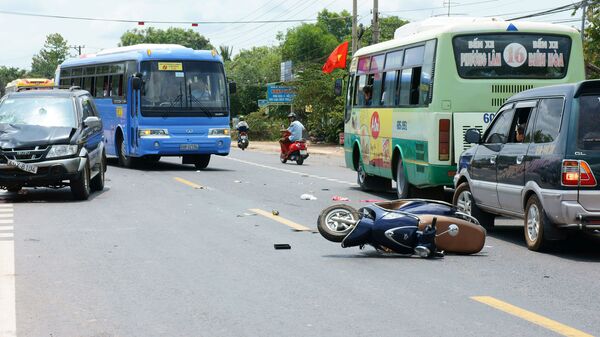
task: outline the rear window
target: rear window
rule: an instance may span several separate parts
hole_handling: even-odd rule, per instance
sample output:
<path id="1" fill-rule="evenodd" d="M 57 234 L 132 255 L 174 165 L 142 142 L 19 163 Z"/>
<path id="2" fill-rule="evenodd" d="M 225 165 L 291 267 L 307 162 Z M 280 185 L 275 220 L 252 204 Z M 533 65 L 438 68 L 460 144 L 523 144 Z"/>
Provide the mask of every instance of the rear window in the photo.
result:
<path id="1" fill-rule="evenodd" d="M 584 95 L 579 98 L 579 115 L 577 129 L 577 148 L 584 150 L 600 150 L 600 128 L 597 126 L 600 125 L 600 94 L 595 94 L 591 95 Z"/>

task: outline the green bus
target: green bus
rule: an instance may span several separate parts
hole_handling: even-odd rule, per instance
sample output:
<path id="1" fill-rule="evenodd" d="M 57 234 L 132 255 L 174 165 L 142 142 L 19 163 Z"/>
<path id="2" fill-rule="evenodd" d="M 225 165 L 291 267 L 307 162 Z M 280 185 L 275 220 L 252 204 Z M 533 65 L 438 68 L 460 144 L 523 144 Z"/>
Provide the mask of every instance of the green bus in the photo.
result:
<path id="1" fill-rule="evenodd" d="M 464 132 L 470 128 L 477 128 L 483 131 L 493 118 L 497 109 L 513 94 L 536 87 L 585 80 L 585 73 L 581 38 L 577 30 L 561 25 L 533 22 L 510 22 L 493 18 L 432 18 L 424 21 L 411 23 L 397 29 L 394 39 L 360 49 L 353 56 L 350 67 L 345 111 L 344 142 L 346 167 L 357 171 L 357 182 L 363 190 L 386 190 L 392 188 L 392 181 L 396 181 L 396 191 L 399 198 L 409 197 L 416 189 L 431 188 L 440 191 L 446 186 L 452 186 L 457 157 L 470 146 L 464 142 Z"/>

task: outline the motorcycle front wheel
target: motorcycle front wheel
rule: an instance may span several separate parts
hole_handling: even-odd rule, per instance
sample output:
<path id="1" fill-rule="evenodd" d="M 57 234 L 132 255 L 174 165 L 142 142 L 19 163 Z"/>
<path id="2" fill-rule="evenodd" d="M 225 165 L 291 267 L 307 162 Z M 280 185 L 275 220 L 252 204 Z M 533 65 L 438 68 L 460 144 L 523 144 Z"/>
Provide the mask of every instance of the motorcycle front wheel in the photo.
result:
<path id="1" fill-rule="evenodd" d="M 345 237 L 351 232 L 355 225 L 359 220 L 359 215 L 358 211 L 349 205 L 340 204 L 336 204 L 322 210 L 318 218 L 317 227 L 320 234 L 326 239 L 333 242 L 342 242 Z M 355 222 L 355 224 L 350 224 L 340 221 L 341 219 Z"/>

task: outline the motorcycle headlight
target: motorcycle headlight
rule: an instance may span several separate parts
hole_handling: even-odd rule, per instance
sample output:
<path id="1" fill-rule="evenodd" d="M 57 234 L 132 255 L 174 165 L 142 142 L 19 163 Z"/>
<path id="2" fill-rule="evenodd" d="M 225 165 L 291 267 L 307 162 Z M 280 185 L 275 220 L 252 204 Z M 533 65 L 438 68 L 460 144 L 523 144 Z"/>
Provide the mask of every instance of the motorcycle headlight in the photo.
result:
<path id="1" fill-rule="evenodd" d="M 167 138 L 169 137 L 169 133 L 167 129 L 139 129 L 138 133 L 140 138 Z"/>
<path id="2" fill-rule="evenodd" d="M 208 130 L 208 136 L 211 137 L 221 137 L 228 136 L 230 135 L 230 131 L 229 128 L 212 128 Z"/>
<path id="3" fill-rule="evenodd" d="M 46 157 L 47 158 L 63 157 L 76 155 L 78 151 L 78 145 L 52 145 Z"/>

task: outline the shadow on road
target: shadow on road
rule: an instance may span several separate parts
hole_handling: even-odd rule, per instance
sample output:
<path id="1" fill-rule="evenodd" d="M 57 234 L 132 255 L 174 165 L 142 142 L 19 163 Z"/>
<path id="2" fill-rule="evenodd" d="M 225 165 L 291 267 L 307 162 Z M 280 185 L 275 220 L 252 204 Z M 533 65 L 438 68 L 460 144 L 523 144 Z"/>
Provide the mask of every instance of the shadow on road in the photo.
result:
<path id="1" fill-rule="evenodd" d="M 543 253 L 574 261 L 587 262 L 600 262 L 600 235 L 594 235 L 589 233 L 577 232 L 571 232 L 567 240 L 555 242 L 548 250 Z M 505 225 L 501 226 L 496 226 L 492 231 L 488 231 L 488 236 L 523 247 L 523 249 L 527 249 L 524 237 L 524 230 L 522 226 L 510 226 Z M 540 254 L 535 252 L 529 252 L 532 254 Z"/>
<path id="2" fill-rule="evenodd" d="M 135 164 L 131 170 L 152 171 L 156 172 L 173 171 L 190 171 L 188 172 L 198 171 L 193 165 L 176 163 L 164 161 L 154 162 L 146 162 L 142 160 Z M 227 169 L 210 167 L 210 166 L 200 171 L 205 172 L 223 172 L 234 171 Z M 118 167 L 118 161 L 115 159 L 107 159 L 110 166 Z"/>
<path id="3" fill-rule="evenodd" d="M 87 200 L 75 200 L 69 187 L 59 188 L 61 189 L 43 188 L 24 188 L 20 191 L 15 193 L 11 192 L 4 193 L 0 197 L 0 202 L 23 203 L 70 203 L 89 202 L 102 195 L 111 189 L 107 186 L 101 191 L 92 191 Z"/>

